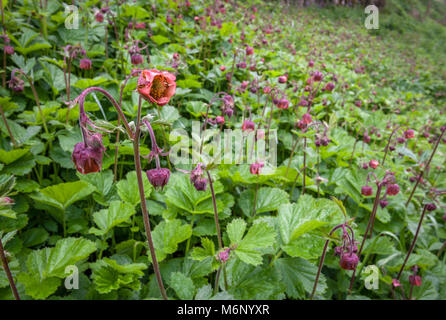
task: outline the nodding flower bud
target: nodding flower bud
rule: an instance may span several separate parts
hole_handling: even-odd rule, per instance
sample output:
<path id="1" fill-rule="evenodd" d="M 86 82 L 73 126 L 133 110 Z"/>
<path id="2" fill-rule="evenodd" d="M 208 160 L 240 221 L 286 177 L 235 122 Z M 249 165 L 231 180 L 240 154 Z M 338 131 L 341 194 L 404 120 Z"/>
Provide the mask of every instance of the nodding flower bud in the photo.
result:
<path id="1" fill-rule="evenodd" d="M 286 99 L 280 99 L 277 104 L 277 107 L 280 109 L 288 109 L 289 105 L 289 101 Z"/>
<path id="2" fill-rule="evenodd" d="M 341 255 L 341 258 L 339 263 L 342 269 L 347 270 L 355 270 L 359 262 L 359 260 L 358 256 L 354 253 L 348 253 L 348 252 Z"/>
<path id="3" fill-rule="evenodd" d="M 335 87 L 334 83 L 330 82 L 325 86 L 325 90 L 331 92 L 334 88 Z"/>
<path id="4" fill-rule="evenodd" d="M 24 81 L 21 79 L 15 76 L 12 76 L 10 81 L 8 83 L 9 88 L 16 92 L 22 92 L 24 89 Z"/>
<path id="5" fill-rule="evenodd" d="M 287 78 L 288 79 L 286 75 L 282 75 L 284 76 L 279 76 L 278 81 L 279 83 L 283 83 L 282 84 L 287 82 Z"/>
<path id="6" fill-rule="evenodd" d="M 131 56 L 131 61 L 132 65 L 138 65 L 143 63 L 143 56 L 139 54 L 135 54 Z"/>
<path id="7" fill-rule="evenodd" d="M 302 117 L 302 121 L 306 124 L 310 124 L 312 122 L 312 118 L 310 114 L 308 113 L 304 114 Z"/>
<path id="8" fill-rule="evenodd" d="M 321 140 L 322 147 L 323 146 L 328 146 L 328 144 L 332 141 L 327 137 L 323 137 Z"/>
<path id="9" fill-rule="evenodd" d="M 388 184 L 387 187 L 386 193 L 389 195 L 394 196 L 392 195 L 397 195 L 399 193 L 400 189 L 399 185 L 397 184 Z"/>
<path id="10" fill-rule="evenodd" d="M 253 121 L 249 120 L 245 120 L 242 125 L 242 131 L 246 131 L 249 132 L 255 130 L 255 123 Z"/>
<path id="11" fill-rule="evenodd" d="M 271 91 L 271 87 L 267 86 L 263 88 L 263 93 L 266 94 L 270 93 Z"/>
<path id="12" fill-rule="evenodd" d="M 393 287 L 400 287 L 401 285 L 400 281 L 397 279 L 392 279 L 392 283 Z"/>
<path id="13" fill-rule="evenodd" d="M 368 185 L 361 187 L 361 194 L 365 196 L 371 196 L 373 193 L 373 188 L 370 186 L 366 186 Z"/>
<path id="14" fill-rule="evenodd" d="M 104 18 L 103 14 L 99 11 L 94 15 L 96 16 L 94 16 L 96 21 L 99 22 L 103 22 Z"/>
<path id="15" fill-rule="evenodd" d="M 422 284 L 422 280 L 421 276 L 417 275 L 410 275 L 409 277 L 409 281 L 411 285 L 416 286 L 421 286 Z"/>
<path id="16" fill-rule="evenodd" d="M 355 106 L 359 108 L 360 106 L 361 108 L 362 102 L 361 100 L 357 100 L 356 102 L 355 100 Z"/>
<path id="17" fill-rule="evenodd" d="M 415 133 L 414 130 L 410 129 L 409 129 L 405 131 L 404 134 L 404 135 L 406 139 L 410 139 L 415 137 Z"/>
<path id="18" fill-rule="evenodd" d="M 426 204 L 426 210 L 431 211 L 433 211 L 437 209 L 437 206 L 433 203 L 430 203 Z"/>
<path id="19" fill-rule="evenodd" d="M 241 89 L 244 90 L 246 89 L 249 83 L 248 81 L 243 81 L 241 84 Z"/>
<path id="20" fill-rule="evenodd" d="M 308 68 L 309 66 L 310 68 L 314 66 L 314 61 L 310 59 L 308 64 Z"/>
<path id="21" fill-rule="evenodd" d="M 196 178 L 193 182 L 193 184 L 196 190 L 199 191 L 205 191 L 207 188 L 207 179 L 205 178 Z"/>
<path id="22" fill-rule="evenodd" d="M 376 160 L 372 160 L 369 162 L 369 166 L 374 169 L 375 169 L 379 166 L 379 162 Z"/>
<path id="23" fill-rule="evenodd" d="M 12 46 L 6 45 L 5 44 L 4 49 L 5 54 L 9 55 L 13 55 L 14 53 L 14 48 Z"/>
<path id="24" fill-rule="evenodd" d="M 72 155 L 72 159 L 78 171 L 83 174 L 86 174 L 100 171 L 102 165 L 103 153 L 105 149 L 102 145 L 102 138 L 99 147 L 90 146 L 87 141 L 87 143 L 81 142 L 76 144 L 73 151 Z"/>
<path id="25" fill-rule="evenodd" d="M 252 55 L 254 53 L 254 49 L 252 47 L 248 46 L 246 48 L 246 55 Z"/>
<path id="26" fill-rule="evenodd" d="M 207 187 L 207 179 L 203 177 L 204 172 L 203 171 L 204 166 L 202 163 L 198 163 L 196 167 L 190 172 L 190 180 L 191 182 L 194 186 L 197 191 L 205 191 Z"/>
<path id="27" fill-rule="evenodd" d="M 92 63 L 90 59 L 84 58 L 86 59 L 81 59 L 80 62 L 80 69 L 87 70 L 91 69 Z"/>
<path id="28" fill-rule="evenodd" d="M 224 124 L 225 122 L 225 118 L 222 116 L 216 116 L 216 117 L 215 119 L 217 124 Z"/>
<path id="29" fill-rule="evenodd" d="M 383 208 L 387 207 L 387 206 L 389 202 L 386 200 L 380 200 L 380 204 L 381 208 Z"/>
<path id="30" fill-rule="evenodd" d="M 259 175 L 261 170 L 264 166 L 264 164 L 260 162 L 261 163 L 252 163 L 250 166 L 250 170 L 251 174 L 255 175 Z"/>
<path id="31" fill-rule="evenodd" d="M 363 142 L 368 144 L 369 143 L 371 142 L 371 137 L 368 135 L 364 135 L 363 140 Z"/>
<path id="32" fill-rule="evenodd" d="M 317 82 L 321 81 L 323 78 L 323 76 L 321 72 L 319 71 L 315 71 L 313 75 L 313 80 Z"/>
<path id="33" fill-rule="evenodd" d="M 229 117 L 227 118 L 231 118 L 234 112 L 232 108 L 226 107 L 228 108 L 224 108 L 223 110 L 223 114 L 227 116 Z"/>
<path id="34" fill-rule="evenodd" d="M 221 67 L 220 65 L 220 71 L 222 71 L 222 72 L 226 70 L 226 68 L 223 64 Z"/>
<path id="35" fill-rule="evenodd" d="M 233 108 L 234 106 L 234 101 L 232 97 L 233 96 L 231 96 L 227 94 L 225 94 L 223 98 L 222 98 L 224 106 L 226 107 Z"/>
<path id="36" fill-rule="evenodd" d="M 162 187 L 160 188 L 163 189 L 165 185 L 167 185 L 168 182 L 170 177 L 170 170 L 166 168 L 154 168 L 156 169 L 147 170 L 146 173 L 148 179 L 151 184 L 156 188 Z"/>
<path id="37" fill-rule="evenodd" d="M 363 169 L 368 169 L 368 163 L 363 163 L 362 166 Z"/>

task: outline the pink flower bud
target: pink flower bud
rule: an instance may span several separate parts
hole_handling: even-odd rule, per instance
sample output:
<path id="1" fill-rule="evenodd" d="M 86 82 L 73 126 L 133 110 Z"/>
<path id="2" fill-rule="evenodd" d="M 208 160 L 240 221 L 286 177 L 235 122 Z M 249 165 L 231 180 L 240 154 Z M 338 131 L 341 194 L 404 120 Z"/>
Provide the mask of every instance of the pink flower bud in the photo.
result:
<path id="1" fill-rule="evenodd" d="M 340 261 L 340 265 L 342 269 L 347 270 L 355 270 L 355 269 L 359 262 L 359 260 L 358 256 L 354 253 L 344 253 L 341 257 Z"/>
<path id="2" fill-rule="evenodd" d="M 242 130 L 245 131 L 249 131 L 247 132 L 255 130 L 255 123 L 253 121 L 249 120 L 245 120 L 242 125 Z"/>
<path id="3" fill-rule="evenodd" d="M 287 76 L 285 75 L 281 76 L 279 76 L 278 81 L 280 83 L 286 83 L 287 81 Z"/>
<path id="4" fill-rule="evenodd" d="M 373 188 L 370 186 L 363 186 L 361 189 L 361 194 L 365 196 L 371 196 L 373 193 Z"/>
<path id="5" fill-rule="evenodd" d="M 80 62 L 80 69 L 87 70 L 91 69 L 92 64 L 91 60 L 86 58 L 87 59 L 81 59 Z"/>
<path id="6" fill-rule="evenodd" d="M 8 55 L 13 55 L 14 53 L 14 48 L 12 46 L 6 45 L 4 47 L 4 52 Z"/>
<path id="7" fill-rule="evenodd" d="M 389 195 L 393 196 L 398 194 L 400 190 L 400 188 L 398 184 L 389 184 L 387 187 L 386 193 Z"/>
<path id="8" fill-rule="evenodd" d="M 170 170 L 166 168 L 154 168 L 156 169 L 147 170 L 146 173 L 147 177 L 149 181 L 155 188 L 159 188 L 160 187 L 163 189 L 165 185 L 167 185 L 168 182 L 170 177 Z"/>
<path id="9" fill-rule="evenodd" d="M 415 137 L 415 133 L 414 130 L 410 129 L 409 129 L 405 131 L 404 134 L 405 138 L 408 139 L 413 138 Z"/>
<path id="10" fill-rule="evenodd" d="M 376 160 L 372 160 L 369 162 L 369 166 L 374 169 L 375 169 L 379 166 L 379 162 Z"/>

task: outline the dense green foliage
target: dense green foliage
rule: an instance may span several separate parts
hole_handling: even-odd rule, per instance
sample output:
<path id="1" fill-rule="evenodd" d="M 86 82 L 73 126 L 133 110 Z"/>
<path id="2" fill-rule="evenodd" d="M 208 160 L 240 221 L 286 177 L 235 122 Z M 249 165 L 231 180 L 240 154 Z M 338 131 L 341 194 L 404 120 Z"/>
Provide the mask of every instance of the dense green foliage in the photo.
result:
<path id="1" fill-rule="evenodd" d="M 445 8 L 434 5 L 431 16 L 420 22 L 409 13 L 402 0 L 390 3 L 380 15 L 380 30 L 367 30 L 364 26 L 365 15 L 362 8 L 289 8 L 271 2 L 249 1 L 188 1 L 111 1 L 101 23 L 97 11 L 105 6 L 104 1 L 78 1 L 79 29 L 67 29 L 63 1 L 53 0 L 40 7 L 38 1 L 5 0 L 4 27 L 15 53 L 6 55 L 5 85 L 0 89 L 3 118 L 0 122 L 0 236 L 21 299 L 161 299 L 145 232 L 132 144 L 112 104 L 99 93 L 89 94 L 84 105 L 88 115 L 102 131 L 105 150 L 101 171 L 84 175 L 76 170 L 72 158 L 73 147 L 82 140 L 79 124 L 79 105 L 73 102 L 85 89 L 94 86 L 107 90 L 120 104 L 127 119 L 136 122 L 138 106 L 137 77 L 130 78 L 125 88 L 121 85 L 134 68 L 166 70 L 176 75 L 176 94 L 162 108 L 143 100 L 142 115 L 149 115 L 159 146 L 167 152 L 178 140 L 168 134 L 179 128 L 191 134 L 193 119 L 204 123 L 208 105 L 210 119 L 222 115 L 222 102 L 213 98 L 224 91 L 234 99 L 234 115 L 221 126 L 208 124 L 208 129 L 240 129 L 247 117 L 266 132 L 277 130 L 277 167 L 264 166 L 259 175 L 252 174 L 248 163 L 215 164 L 204 160 L 211 173 L 224 249 L 230 253 L 216 288 L 215 283 L 223 248 L 219 248 L 211 189 L 196 191 L 187 174 L 176 169 L 191 170 L 198 164 L 174 165 L 163 155 L 160 166 L 172 169 L 168 185 L 155 189 L 143 173 L 143 182 L 156 256 L 169 299 L 310 299 L 326 239 L 331 239 L 314 299 L 401 299 L 410 297 L 414 299 L 446 299 L 445 206 L 446 173 L 444 169 L 446 146 L 442 139 L 428 169 L 429 159 L 446 123 L 445 30 L 434 14 Z M 340 267 L 334 244 L 342 245 L 342 233 L 328 234 L 334 226 L 344 223 L 353 229 L 359 247 L 373 211 L 376 215 L 372 236 L 365 241 L 351 295 L 348 291 L 353 272 Z M 389 203 L 373 208 L 377 187 L 374 181 L 385 178 L 387 172 L 392 172 L 400 192 L 378 198 Z M 411 246 L 424 206 L 435 202 L 437 209 L 426 212 L 416 244 L 400 278 L 405 295 L 398 288 L 392 296 L 392 285 Z M 379 272 L 379 288 L 372 290 L 365 288 L 365 266 L 376 265 Z M 6 273 L 0 268 L 0 299 L 13 299 Z M 63 281 L 70 273 L 70 266 L 78 267 L 79 289 L 67 289 Z M 264 90 L 267 86 L 289 102 L 289 108 L 279 109 Z M 134 40 L 140 40 L 142 64 L 133 66 L 130 50 Z M 141 155 L 148 156 L 151 146 L 149 134 L 143 131 L 140 146 Z M 421 286 L 412 286 L 408 279 L 415 264 L 422 279 Z M 67 58 L 66 45 L 79 46 L 86 50 L 71 60 Z M 314 125 L 303 129 L 301 121 L 308 112 Z M 155 164 L 142 158 L 142 170 L 155 169 Z M 91 68 L 80 68 L 80 58 L 92 60 Z M 361 188 L 367 184 L 373 188 L 372 196 L 364 196 Z M 129 28 L 129 23 L 146 23 L 142 28 Z M 316 70 L 322 72 L 322 80 L 313 81 Z M 372 159 L 380 163 L 374 170 L 368 165 Z M 322 137 L 331 140 L 326 145 L 317 143 Z M 246 46 L 253 47 L 253 55 L 246 55 Z M 287 75 L 285 83 L 278 83 L 278 77 Z M 10 74 L 18 68 L 30 78 L 16 73 Z M 407 136 L 408 129 L 414 130 L 414 138 Z M 414 181 L 421 174 L 425 175 L 419 184 Z M 322 90 L 331 82 L 335 88 Z M 304 99 L 310 106 L 299 106 Z M 2 49 L 8 44 L 0 38 Z"/>

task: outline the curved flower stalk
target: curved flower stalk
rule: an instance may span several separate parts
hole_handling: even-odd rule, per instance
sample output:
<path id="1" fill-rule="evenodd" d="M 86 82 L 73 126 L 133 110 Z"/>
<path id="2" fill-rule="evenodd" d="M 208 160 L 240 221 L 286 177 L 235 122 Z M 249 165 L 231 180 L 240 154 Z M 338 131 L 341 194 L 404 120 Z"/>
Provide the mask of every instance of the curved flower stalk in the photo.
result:
<path id="1" fill-rule="evenodd" d="M 87 52 L 79 45 L 74 46 L 68 45 L 63 48 L 64 50 L 64 63 L 63 68 L 65 85 L 66 89 L 66 98 L 68 102 L 70 101 L 71 81 L 71 73 L 72 61 L 77 58 L 78 55 L 81 54 L 85 57 Z M 66 118 L 66 124 L 68 124 L 69 118 L 69 112 L 73 106 L 68 103 L 68 106 Z"/>
<path id="2" fill-rule="evenodd" d="M 83 141 L 77 144 L 72 156 L 78 170 L 84 174 L 91 172 L 96 172 L 101 170 L 102 158 L 105 149 L 102 144 L 102 135 L 91 130 L 87 126 L 97 130 L 107 131 L 96 126 L 87 116 L 84 109 L 84 105 L 85 99 L 88 93 L 95 91 L 101 92 L 112 104 L 116 110 L 125 128 L 127 134 L 133 143 L 135 167 L 137 176 L 137 180 L 140 196 L 140 200 L 146 234 L 149 248 L 155 273 L 162 297 L 166 300 L 168 299 L 163 283 L 156 256 L 152 238 L 148 211 L 145 198 L 139 147 L 141 128 L 141 109 L 142 97 L 162 105 L 166 104 L 174 93 L 176 84 L 173 82 L 175 77 L 166 72 L 162 72 L 154 70 L 144 70 L 140 72 L 140 77 L 138 81 L 138 90 L 140 94 L 138 105 L 137 118 L 135 126 L 135 131 L 132 130 L 123 112 L 120 104 L 104 89 L 97 87 L 91 87 L 84 90 L 71 104 L 74 105 L 79 103 L 79 121 L 82 133 Z M 150 182 L 155 186 L 165 186 L 171 173 L 167 174 L 164 170 L 160 170 L 157 174 L 147 173 Z M 157 163 L 157 169 L 163 169 L 159 167 L 159 155 L 163 155 L 157 145 L 150 123 L 144 119 L 143 122 L 148 127 L 152 142 L 152 151 L 148 158 L 155 158 Z M 121 88 L 121 96 L 120 101 L 122 101 L 122 92 L 123 88 Z"/>
<path id="3" fill-rule="evenodd" d="M 343 234 L 343 242 L 342 246 L 337 246 L 335 249 L 335 255 L 340 257 L 339 263 L 341 268 L 345 270 L 355 270 L 359 262 L 359 258 L 356 253 L 358 250 L 354 237 L 354 233 L 352 228 L 345 222 L 334 227 L 330 232 L 324 246 L 323 250 L 312 292 L 310 296 L 310 300 L 312 300 L 316 291 L 318 282 L 328 247 L 330 241 L 331 241 L 330 237 L 332 236 L 335 231 L 342 228 Z"/>

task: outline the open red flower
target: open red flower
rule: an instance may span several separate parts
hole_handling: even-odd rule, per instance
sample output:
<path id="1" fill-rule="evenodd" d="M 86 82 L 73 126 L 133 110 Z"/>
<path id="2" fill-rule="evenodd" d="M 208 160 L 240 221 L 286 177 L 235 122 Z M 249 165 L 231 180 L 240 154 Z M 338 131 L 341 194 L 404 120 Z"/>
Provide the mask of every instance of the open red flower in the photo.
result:
<path id="1" fill-rule="evenodd" d="M 165 71 L 161 71 L 154 69 L 147 70 L 143 70 L 140 74 L 138 81 L 137 89 L 144 99 L 162 106 L 168 103 L 171 97 L 175 94 L 176 84 L 176 79 L 175 75 Z"/>

